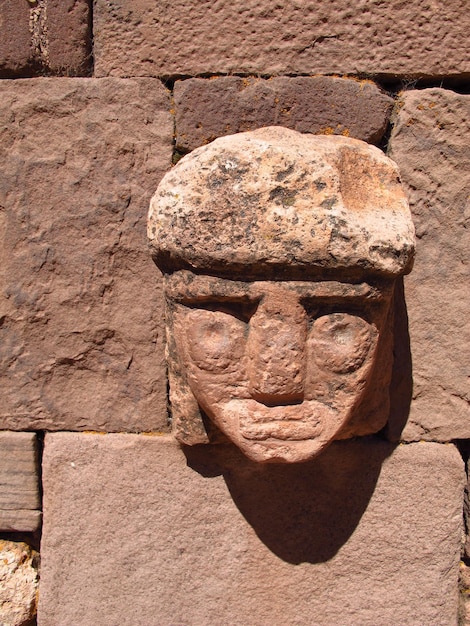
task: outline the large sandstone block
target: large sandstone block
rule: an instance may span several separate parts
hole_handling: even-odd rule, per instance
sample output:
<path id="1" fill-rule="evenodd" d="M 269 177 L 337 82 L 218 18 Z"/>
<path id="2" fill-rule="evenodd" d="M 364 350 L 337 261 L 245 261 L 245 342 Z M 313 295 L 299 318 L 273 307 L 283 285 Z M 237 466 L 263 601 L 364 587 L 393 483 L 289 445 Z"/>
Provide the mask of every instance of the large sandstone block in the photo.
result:
<path id="1" fill-rule="evenodd" d="M 44 522 L 39 619 L 40 626 L 69 625 L 169 626 L 174 624 L 221 625 L 256 624 L 377 626 L 455 624 L 457 617 L 457 583 L 462 511 L 463 463 L 454 446 L 428 443 L 397 446 L 373 438 L 333 444 L 323 456 L 307 464 L 277 466 L 252 463 L 228 446 L 193 448 L 184 453 L 169 437 L 111 434 L 56 433 L 47 435 L 44 456 Z"/>
<path id="2" fill-rule="evenodd" d="M 37 448 L 36 434 L 5 431 L 0 433 L 0 531 L 34 532 L 38 527 L 41 519 L 38 477 Z"/>
<path id="3" fill-rule="evenodd" d="M 272 125 L 283 126 L 305 133 L 341 134 L 373 143 L 379 142 L 385 131 L 394 101 L 381 91 L 372 82 L 332 77 L 279 77 L 266 80 L 255 78 L 250 79 L 230 76 L 213 79 L 192 79 L 176 82 L 174 89 L 176 116 L 176 148 L 186 152 L 222 136 Z"/>
<path id="4" fill-rule="evenodd" d="M 396 0 L 386 2 L 370 1 L 353 4 L 338 0 L 327 2 L 261 2 L 257 0 L 205 2 L 138 0 L 96 0 L 94 7 L 94 37 L 95 69 L 98 76 L 127 76 L 138 75 L 171 76 L 211 74 L 248 73 L 267 75 L 320 73 L 431 76 L 456 75 L 470 71 L 468 34 L 470 17 L 464 0 L 450 0 L 445 3 L 411 0 L 406 3 Z"/>
<path id="5" fill-rule="evenodd" d="M 1 429 L 40 429 L 145 431 L 165 428 L 166 386 L 162 300 L 158 273 L 147 251 L 145 228 L 150 195 L 171 163 L 173 122 L 169 110 L 169 95 L 159 81 L 152 79 L 69 79 L 64 78 L 0 82 L 3 159 L 0 189 L 2 244 L 0 248 L 0 290 L 2 405 L 0 413 Z"/>
<path id="6" fill-rule="evenodd" d="M 91 57 L 90 0 L 4 0 L 0 7 L 0 76 L 29 76 L 46 72 L 68 75 L 85 75 L 90 71 Z"/>
<path id="7" fill-rule="evenodd" d="M 470 191 L 470 96 L 436 88 L 403 93 L 401 97 L 390 144 L 390 156 L 398 163 L 416 225 L 417 243 L 415 266 L 412 273 L 406 279 L 405 290 L 409 319 L 413 373 L 413 397 L 409 419 L 403 434 L 404 439 L 446 440 L 470 437 L 469 382 L 470 327 L 468 323 L 470 312 L 468 202 Z"/>

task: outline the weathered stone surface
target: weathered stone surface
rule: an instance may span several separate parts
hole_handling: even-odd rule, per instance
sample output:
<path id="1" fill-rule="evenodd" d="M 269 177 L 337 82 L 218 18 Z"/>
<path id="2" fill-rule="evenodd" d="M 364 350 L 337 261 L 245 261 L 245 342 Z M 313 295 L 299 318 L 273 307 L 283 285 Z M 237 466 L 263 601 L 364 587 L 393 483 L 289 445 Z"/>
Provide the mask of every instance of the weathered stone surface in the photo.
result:
<path id="1" fill-rule="evenodd" d="M 187 457 L 170 438 L 114 434 L 55 433 L 47 435 L 44 458 L 45 525 L 43 538 L 39 626 L 74 624 L 85 626 L 171 624 L 272 624 L 329 626 L 341 623 L 368 626 L 455 624 L 457 616 L 457 585 L 461 527 L 462 461 L 454 446 L 428 443 L 394 446 L 374 439 L 335 443 L 315 461 L 297 465 L 258 465 L 228 446 L 188 448 Z"/>
<path id="2" fill-rule="evenodd" d="M 0 625 L 5 626 L 24 626 L 31 623 L 36 614 L 37 591 L 38 585 L 38 553 L 25 543 L 0 540 Z"/>
<path id="3" fill-rule="evenodd" d="M 0 531 L 19 531 L 23 532 L 34 531 L 38 528 L 40 520 L 40 502 L 38 482 L 37 452 L 36 437 L 34 433 L 22 433 L 3 431 L 0 435 Z"/>
<path id="4" fill-rule="evenodd" d="M 33 428 L 143 431 L 165 428 L 166 384 L 164 357 L 163 301 L 158 274 L 148 254 L 145 233 L 145 220 L 150 194 L 171 162 L 173 128 L 168 94 L 159 81 L 151 79 L 105 80 L 63 78 L 0 82 L 3 160 L 0 187 L 2 245 L 0 249 L 0 289 L 2 405 L 0 413 L 0 427 L 16 430 Z"/>
<path id="5" fill-rule="evenodd" d="M 47 0 L 47 27 L 48 31 L 47 52 L 48 65 L 51 71 L 69 76 L 74 75 L 85 75 L 90 72 L 92 54 L 91 45 L 91 33 L 90 0 Z"/>
<path id="6" fill-rule="evenodd" d="M 459 617 L 459 626 L 470 626 L 470 568 L 466 563 L 462 562 L 460 564 L 460 578 L 459 582 L 460 594 Z"/>
<path id="7" fill-rule="evenodd" d="M 291 281 L 242 283 L 177 271 L 167 282 L 170 392 L 174 433 L 181 442 L 191 444 L 218 440 L 219 436 L 203 425 L 202 409 L 216 427 L 251 459 L 260 462 L 300 462 L 312 458 L 324 450 L 333 440 L 378 432 L 388 419 L 392 350 L 390 306 L 393 289 L 389 283 L 373 287 L 364 283 Z"/>
<path id="8" fill-rule="evenodd" d="M 30 6 L 27 1 L 21 2 L 17 0 L 5 0 L 0 7 L 0 75 L 17 75 L 34 63 L 31 35 L 29 26 L 30 14 Z"/>
<path id="9" fill-rule="evenodd" d="M 388 419 L 392 352 L 390 308 L 394 277 L 410 270 L 414 246 L 413 225 L 395 165 L 376 148 L 349 138 L 306 135 L 281 127 L 271 127 L 222 138 L 185 156 L 163 179 L 151 202 L 148 231 L 156 262 L 167 273 L 187 267 L 212 278 L 178 270 L 167 283 L 170 392 L 174 430 L 178 440 L 191 444 L 212 440 L 203 424 L 205 415 L 252 459 L 262 462 L 299 462 L 318 454 L 334 439 L 378 432 Z"/>
<path id="10" fill-rule="evenodd" d="M 297 275 L 303 277 L 315 275 L 324 279 L 333 271 L 343 277 L 369 272 L 391 277 L 411 270 L 414 249 L 414 231 L 407 202 L 401 186 L 396 165 L 378 149 L 363 142 L 345 137 L 304 135 L 282 127 L 271 127 L 221 138 L 186 155 L 163 179 L 152 199 L 148 222 L 148 235 L 157 263 L 172 270 L 183 268 L 222 273 L 231 278 L 237 270 L 244 277 L 251 273 L 265 278 Z"/>
<path id="11" fill-rule="evenodd" d="M 5 0 L 0 8 L 0 76 L 29 76 L 49 72 L 68 75 L 84 75 L 88 73 L 91 65 L 90 4 L 89 0 L 37 0 L 32 2 L 25 0 Z"/>
<path id="12" fill-rule="evenodd" d="M 450 0 L 444 4 L 425 0 L 352 3 L 336 0 L 325 3 L 309 2 L 276 3 L 257 1 L 204 3 L 181 0 L 158 2 L 151 0 L 96 0 L 94 11 L 94 34 L 97 75 L 144 75 L 163 76 L 182 75 L 191 76 L 210 73 L 297 74 L 333 73 L 346 74 L 366 73 L 391 75 L 400 74 L 434 76 L 470 73 L 468 32 L 470 19 L 465 0 Z"/>
<path id="13" fill-rule="evenodd" d="M 175 272 L 166 283 L 168 302 L 167 323 L 171 405 L 175 436 L 184 443 L 193 444 L 212 439 L 203 426 L 204 414 L 251 459 L 261 462 L 299 462 L 314 457 L 335 439 L 374 433 L 384 426 L 388 418 L 392 356 L 391 305 L 394 278 L 410 270 L 414 247 L 414 229 L 395 165 L 375 147 L 349 138 L 306 135 L 281 127 L 271 127 L 222 138 L 185 156 L 163 179 L 151 202 L 148 230 L 156 261 L 165 272 Z"/>
<path id="14" fill-rule="evenodd" d="M 373 143 L 379 142 L 385 131 L 394 100 L 381 92 L 373 82 L 324 76 L 312 77 L 279 77 L 266 80 L 258 78 L 242 78 L 231 75 L 214 79 L 192 79 L 176 82 L 174 89 L 176 116 L 176 148 L 188 152 L 221 136 L 272 125 L 283 126 L 305 133 L 340 134 Z"/>
<path id="15" fill-rule="evenodd" d="M 469 234 L 470 156 L 470 96 L 457 94 L 441 89 L 428 89 L 403 93 L 390 144 L 390 156 L 398 163 L 416 226 L 417 238 L 416 262 L 413 272 L 406 280 L 405 290 L 408 308 L 414 383 L 410 417 L 403 433 L 405 440 L 445 440 L 470 437 L 469 385 L 470 326 Z"/>

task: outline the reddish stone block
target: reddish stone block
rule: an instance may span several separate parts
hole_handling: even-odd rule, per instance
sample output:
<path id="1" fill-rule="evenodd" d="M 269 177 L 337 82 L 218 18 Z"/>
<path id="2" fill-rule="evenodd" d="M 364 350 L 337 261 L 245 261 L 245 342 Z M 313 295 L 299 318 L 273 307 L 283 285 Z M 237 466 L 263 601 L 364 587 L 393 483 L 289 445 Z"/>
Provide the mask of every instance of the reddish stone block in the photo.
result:
<path id="1" fill-rule="evenodd" d="M 38 625 L 115 626 L 245 624 L 299 626 L 345 624 L 372 626 L 455 624 L 457 620 L 459 552 L 461 540 L 463 463 L 454 446 L 429 443 L 393 446 L 375 438 L 334 444 L 316 460 L 305 464 L 260 466 L 227 446 L 190 448 L 185 455 L 170 438 L 115 434 L 58 433 L 47 435 L 44 456 L 44 524 Z"/>
<path id="2" fill-rule="evenodd" d="M 166 371 L 164 361 L 163 297 L 158 273 L 147 250 L 146 219 L 150 197 L 171 162 L 173 123 L 169 110 L 169 93 L 156 79 L 40 79 L 0 82 L 0 120 L 4 131 L 0 188 L 2 246 L 0 250 L 0 320 L 0 368 L 2 379 L 1 429 L 125 430 L 133 432 L 166 429 Z"/>
<path id="3" fill-rule="evenodd" d="M 457 94 L 448 90 L 434 88 L 403 93 L 400 98 L 390 144 L 390 156 L 397 162 L 410 203 L 417 234 L 416 260 L 413 271 L 405 280 L 405 292 L 408 311 L 413 373 L 413 396 L 409 418 L 402 436 L 407 440 L 446 440 L 470 438 L 470 390 L 468 384 L 470 365 L 470 292 L 468 271 L 470 239 L 466 223 L 470 190 L 470 96 Z"/>
<path id="4" fill-rule="evenodd" d="M 32 46 L 30 27 L 30 6 L 27 1 L 9 0 L 4 0 L 0 7 L 0 76 L 9 76 L 20 75 L 26 70 L 35 64 L 34 53 Z"/>
<path id="5" fill-rule="evenodd" d="M 90 73 L 92 62 L 92 54 L 90 0 L 47 0 L 48 51 L 48 66 L 53 73 L 64 75 L 86 75 Z"/>
<path id="6" fill-rule="evenodd" d="M 92 63 L 90 0 L 5 0 L 0 7 L 0 76 L 11 77 L 42 75 L 46 73 L 68 75 L 87 75 L 90 71 Z"/>
<path id="7" fill-rule="evenodd" d="M 257 78 L 248 79 L 231 76 L 214 79 L 192 79 L 175 82 L 174 94 L 176 115 L 176 148 L 187 152 L 218 137 L 271 125 L 285 126 L 303 133 L 324 134 L 339 134 L 356 138 L 372 143 L 378 143 L 384 134 L 394 101 L 381 91 L 372 82 L 330 77 L 282 77 L 265 80 Z"/>
<path id="8" fill-rule="evenodd" d="M 32 532 L 38 529 L 41 517 L 38 474 L 37 443 L 35 433 L 1 431 L 0 436 L 0 531 L 7 531 Z"/>
<path id="9" fill-rule="evenodd" d="M 470 15 L 465 0 L 449 0 L 445 2 L 431 2 L 427 0 L 347 2 L 343 0 L 288 2 L 261 1 L 257 0 L 205 2 L 138 0 L 96 0 L 94 7 L 95 68 L 97 76 L 189 76 L 238 73 L 267 75 L 298 74 L 362 74 L 395 77 L 399 75 L 437 77 L 470 73 L 469 39 Z"/>

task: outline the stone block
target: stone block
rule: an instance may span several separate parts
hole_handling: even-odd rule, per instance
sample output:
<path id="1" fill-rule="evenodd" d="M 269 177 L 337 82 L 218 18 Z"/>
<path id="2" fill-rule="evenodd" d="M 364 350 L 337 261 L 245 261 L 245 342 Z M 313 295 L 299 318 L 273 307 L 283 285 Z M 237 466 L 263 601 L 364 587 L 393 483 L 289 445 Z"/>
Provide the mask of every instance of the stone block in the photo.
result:
<path id="1" fill-rule="evenodd" d="M 32 433 L 2 431 L 0 435 L 0 531 L 34 532 L 38 528 L 41 516 L 38 477 L 36 434 Z"/>
<path id="2" fill-rule="evenodd" d="M 68 76 L 73 75 L 87 75 L 90 71 L 92 63 L 92 42 L 91 31 L 90 0 L 47 0 L 47 27 L 48 31 L 47 52 L 47 60 L 48 66 L 52 72 Z"/>
<path id="3" fill-rule="evenodd" d="M 185 453 L 168 437 L 116 434 L 53 433 L 46 436 L 44 459 L 44 522 L 39 619 L 39 626 L 55 626 L 68 624 L 137 626 L 186 624 L 316 625 L 388 626 L 456 623 L 462 510 L 463 462 L 453 445 L 426 443 L 395 446 L 375 438 L 335 443 L 317 460 L 297 465 L 262 465 L 251 462 L 230 446 L 188 448 Z"/>
<path id="4" fill-rule="evenodd" d="M 232 76 L 226 76 L 208 80 L 198 78 L 175 82 L 174 91 L 176 118 L 176 148 L 183 151 L 189 151 L 222 136 L 272 125 L 283 126 L 305 133 L 340 134 L 364 140 L 370 143 L 378 143 L 384 134 L 394 101 L 385 94 L 372 82 L 332 77 L 279 77 L 266 80 L 258 78 L 243 78 Z"/>
<path id="5" fill-rule="evenodd" d="M 431 3 L 425 0 L 349 3 L 339 0 L 327 2 L 293 2 L 289 3 L 248 0 L 241 2 L 188 2 L 184 0 L 157 2 L 153 0 L 96 0 L 94 7 L 94 36 L 95 70 L 97 76 L 189 76 L 238 73 L 270 75 L 291 74 L 359 74 L 393 76 L 400 75 L 433 77 L 470 73 L 468 32 L 470 25 L 470 17 L 464 0 L 450 0 L 445 3 Z"/>
<path id="6" fill-rule="evenodd" d="M 91 21 L 89 0 L 4 0 L 0 9 L 0 76 L 9 77 L 30 76 L 47 73 L 61 74 L 67 76 L 88 74 L 91 67 Z"/>
<path id="7" fill-rule="evenodd" d="M 417 237 L 416 259 L 413 271 L 405 280 L 405 293 L 408 310 L 413 374 L 413 396 L 409 419 L 402 436 L 409 441 L 421 439 L 443 441 L 470 437 L 469 384 L 470 329 L 469 325 L 470 309 L 468 202 L 470 191 L 470 96 L 457 94 L 448 90 L 435 88 L 402 93 L 390 142 L 390 155 L 398 164 L 415 222 Z"/>
<path id="8" fill-rule="evenodd" d="M 23 2 L 16 0 L 4 0 L 0 8 L 0 76 L 19 75 L 27 68 L 34 64 L 34 54 L 32 46 L 30 27 L 29 23 L 30 17 L 30 6 L 27 1 Z"/>
<path id="9" fill-rule="evenodd" d="M 0 540 L 0 625 L 5 626 L 27 626 L 33 623 L 36 613 L 38 578 L 38 553 L 25 543 Z"/>
<path id="10" fill-rule="evenodd" d="M 163 299 L 158 273 L 146 248 L 146 218 L 150 196 L 171 163 L 173 126 L 167 90 L 156 79 L 39 79 L 0 82 L 3 159 L 0 189 L 2 244 L 0 248 L 0 291 L 2 403 L 0 427 L 6 429 L 122 430 L 134 432 L 165 429 L 166 389 L 164 354 Z"/>

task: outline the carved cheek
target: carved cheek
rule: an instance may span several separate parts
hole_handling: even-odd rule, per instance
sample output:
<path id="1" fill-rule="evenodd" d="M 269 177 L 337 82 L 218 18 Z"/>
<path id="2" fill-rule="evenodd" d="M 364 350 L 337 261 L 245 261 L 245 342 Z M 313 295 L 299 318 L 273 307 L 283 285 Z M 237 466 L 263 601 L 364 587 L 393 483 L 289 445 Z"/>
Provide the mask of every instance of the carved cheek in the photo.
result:
<path id="1" fill-rule="evenodd" d="M 233 372 L 237 367 L 244 353 L 246 340 L 246 326 L 243 322 L 228 314 L 222 312 L 197 309 L 189 312 L 186 317 L 186 343 L 189 358 L 199 369 L 216 373 Z"/>
<path id="2" fill-rule="evenodd" d="M 376 346 L 378 333 L 375 327 L 361 317 L 344 313 L 334 313 L 322 316 L 315 320 L 310 331 L 309 338 L 310 357 L 318 368 L 324 372 L 342 375 L 355 373 L 372 360 L 373 350 Z"/>

